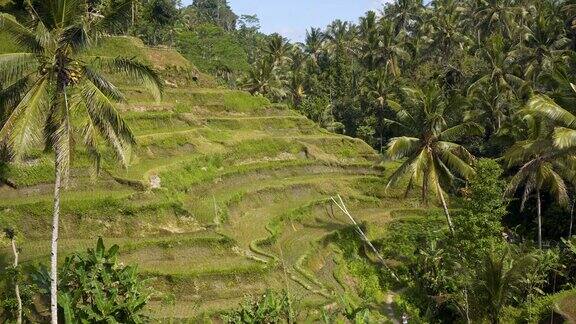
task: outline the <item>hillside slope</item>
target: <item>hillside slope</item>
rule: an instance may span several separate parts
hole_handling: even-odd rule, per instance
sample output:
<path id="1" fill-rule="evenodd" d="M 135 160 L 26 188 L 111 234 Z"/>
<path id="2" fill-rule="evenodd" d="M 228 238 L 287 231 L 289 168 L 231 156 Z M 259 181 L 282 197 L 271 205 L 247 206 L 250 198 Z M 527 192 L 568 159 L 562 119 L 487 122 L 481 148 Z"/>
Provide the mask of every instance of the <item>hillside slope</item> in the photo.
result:
<path id="1" fill-rule="evenodd" d="M 92 246 L 98 236 L 102 236 L 107 244 L 120 244 L 122 262 L 137 263 L 156 291 L 147 311 L 155 319 L 188 319 L 218 313 L 237 306 L 246 295 L 259 295 L 268 288 L 288 290 L 304 309 L 336 302 L 342 292 L 359 290 L 341 262 L 342 252 L 331 242 L 330 235 L 349 226 L 349 222 L 328 202 L 331 196 L 341 194 L 360 221 L 379 226 L 387 223 L 397 214 L 408 215 L 419 208 L 416 200 L 398 198 L 403 196 L 396 189 L 384 194 L 383 176 L 386 171 L 377 154 L 365 143 L 357 139 L 330 133 L 295 112 L 240 91 L 201 87 L 193 82 L 179 84 L 175 82 L 167 89 L 162 103 L 156 103 L 136 87 L 124 87 L 131 103 L 118 107 L 137 137 L 138 145 L 132 154 L 132 164 L 125 170 L 107 156 L 101 176 L 95 178 L 84 150 L 76 151 L 70 180 L 62 202 L 60 257 Z M 23 236 L 21 260 L 26 263 L 47 262 L 49 247 L 53 172 L 51 155 L 39 151 L 21 163 L 1 166 L 0 177 L 4 183 L 0 188 L 0 222 L 14 225 Z M 131 46 L 134 53 L 161 68 L 168 66 L 164 58 L 190 69 L 178 54 L 171 51 L 157 55 L 154 49 L 143 51 L 144 46 Z M 125 43 L 112 42 L 100 49 L 102 56 Z M 8 260 L 10 251 L 5 248 L 0 260 Z"/>

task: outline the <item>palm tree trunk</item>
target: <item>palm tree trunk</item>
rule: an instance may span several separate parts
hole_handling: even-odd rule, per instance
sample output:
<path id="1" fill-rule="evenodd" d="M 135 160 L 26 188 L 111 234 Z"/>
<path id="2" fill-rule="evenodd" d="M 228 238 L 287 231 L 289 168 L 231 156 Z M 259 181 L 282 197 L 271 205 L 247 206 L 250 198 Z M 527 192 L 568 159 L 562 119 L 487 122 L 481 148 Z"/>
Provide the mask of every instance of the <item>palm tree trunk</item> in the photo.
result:
<path id="1" fill-rule="evenodd" d="M 540 189 L 538 188 L 536 193 L 537 197 L 537 213 L 538 233 L 538 245 L 539 249 L 542 249 L 542 226 L 541 207 L 541 202 Z"/>
<path id="2" fill-rule="evenodd" d="M 439 196 L 441 201 L 448 224 L 451 233 L 453 236 L 455 232 L 453 224 L 451 218 L 443 192 L 438 182 L 436 182 L 436 185 Z"/>
<path id="3" fill-rule="evenodd" d="M 428 176 L 425 172 L 423 179 L 422 192 L 422 202 L 425 207 L 429 206 L 428 205 L 428 200 L 427 196 L 428 192 Z"/>
<path id="4" fill-rule="evenodd" d="M 22 322 L 22 302 L 20 294 L 19 285 L 18 280 L 19 282 L 19 277 L 17 273 L 14 280 L 15 288 L 15 295 L 17 302 L 17 313 L 18 311 L 17 320 L 16 324 L 21 324 Z M 18 269 L 19 259 L 19 253 L 16 247 L 15 238 L 12 238 L 11 241 L 12 248 L 14 256 L 14 269 Z"/>
<path id="5" fill-rule="evenodd" d="M 383 152 L 383 146 L 384 120 L 383 122 L 384 116 L 384 107 L 382 104 L 380 111 L 380 150 L 381 155 Z"/>
<path id="6" fill-rule="evenodd" d="M 570 221 L 569 230 L 568 239 L 572 237 L 574 221 L 574 211 L 576 203 L 576 197 L 573 198 L 573 200 L 570 215 Z"/>
<path id="7" fill-rule="evenodd" d="M 60 207 L 60 195 L 62 171 L 58 160 L 58 156 L 56 153 L 55 168 L 54 205 L 53 210 L 52 237 L 51 244 L 51 269 L 50 273 L 51 287 L 50 291 L 51 299 L 50 298 L 51 306 L 51 324 L 58 324 L 57 284 L 57 264 L 58 242 L 59 219 Z"/>
<path id="8" fill-rule="evenodd" d="M 135 20 L 135 3 L 133 0 L 131 7 L 131 26 L 132 30 L 134 28 Z"/>

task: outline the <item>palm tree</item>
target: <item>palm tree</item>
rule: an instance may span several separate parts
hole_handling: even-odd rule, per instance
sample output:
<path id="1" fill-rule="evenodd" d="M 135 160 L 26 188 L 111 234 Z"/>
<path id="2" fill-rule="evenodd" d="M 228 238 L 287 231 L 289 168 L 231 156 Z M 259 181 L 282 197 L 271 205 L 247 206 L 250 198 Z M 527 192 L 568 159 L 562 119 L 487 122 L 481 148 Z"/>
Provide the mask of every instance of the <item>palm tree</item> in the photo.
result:
<path id="1" fill-rule="evenodd" d="M 368 74 L 363 83 L 362 91 L 362 95 L 369 99 L 370 103 L 376 107 L 376 114 L 378 121 L 378 127 L 380 152 L 383 152 L 384 142 L 384 132 L 386 124 L 384 120 L 387 106 L 387 102 L 392 96 L 393 84 L 392 86 L 393 79 L 391 75 L 384 70 L 378 70 Z"/>
<path id="2" fill-rule="evenodd" d="M 336 20 L 329 25 L 325 34 L 326 39 L 328 42 L 328 47 L 329 53 L 333 56 L 338 56 L 349 53 L 350 31 L 351 28 L 349 22 L 344 22 L 340 20 Z"/>
<path id="3" fill-rule="evenodd" d="M 538 246 L 542 246 L 541 210 L 540 193 L 543 186 L 550 187 L 554 197 L 562 206 L 567 206 L 569 201 L 566 179 L 574 181 L 574 168 L 576 156 L 576 116 L 559 105 L 547 96 L 541 95 L 535 95 L 529 102 L 523 113 L 527 114 L 526 120 L 530 122 L 530 138 L 513 146 L 506 155 L 510 165 L 524 163 L 510 184 L 509 193 L 513 193 L 519 185 L 524 184 L 525 188 L 522 197 L 522 207 L 531 192 L 536 191 L 538 226 Z"/>
<path id="4" fill-rule="evenodd" d="M 431 28 L 431 32 L 430 36 L 432 41 L 431 47 L 440 51 L 440 57 L 445 57 L 450 55 L 457 49 L 463 50 L 468 44 L 472 43 L 471 39 L 462 31 L 465 29 L 461 28 L 463 19 L 460 12 L 459 1 L 453 0 L 437 0 L 433 2 L 434 10 L 430 17 L 428 22 Z"/>
<path id="5" fill-rule="evenodd" d="M 285 81 L 280 76 L 279 67 L 276 65 L 275 58 L 269 55 L 263 58 L 262 58 L 256 62 L 246 76 L 240 80 L 242 88 L 254 95 L 262 95 L 276 100 L 280 100 L 286 97 Z"/>
<path id="6" fill-rule="evenodd" d="M 565 207 L 568 204 L 569 198 L 565 182 L 561 174 L 563 172 L 562 165 L 557 159 L 558 157 L 551 148 L 551 143 L 545 140 L 535 141 L 528 140 L 517 143 L 509 149 L 505 157 L 510 168 L 521 164 L 520 168 L 511 180 L 507 192 L 509 196 L 513 195 L 521 185 L 524 185 L 522 196 L 521 210 L 524 210 L 526 202 L 534 192 L 536 200 L 538 234 L 538 246 L 542 249 L 542 205 L 541 200 L 543 189 L 548 188 L 558 202 Z M 528 160 L 524 162 L 517 162 L 518 156 L 527 156 Z"/>
<path id="7" fill-rule="evenodd" d="M 380 54 L 376 58 L 379 65 L 384 67 L 388 72 L 395 76 L 399 76 L 401 74 L 401 70 L 400 66 L 402 61 L 408 61 L 410 58 L 410 54 L 405 50 L 404 33 L 396 34 L 393 25 L 389 20 L 382 19 L 379 25 L 380 43 Z"/>
<path id="8" fill-rule="evenodd" d="M 495 31 L 499 31 L 505 38 L 510 39 L 516 26 L 514 18 L 517 13 L 518 9 L 515 5 L 514 0 L 478 0 L 472 14 L 473 19 L 475 23 L 475 27 L 477 31 L 478 43 L 481 43 L 487 37 Z"/>
<path id="9" fill-rule="evenodd" d="M 375 11 L 369 11 L 365 17 L 360 18 L 360 24 L 358 30 L 359 34 L 358 35 L 360 46 L 360 58 L 368 70 L 372 70 L 376 67 L 381 48 L 380 43 L 380 39 L 378 31 L 378 20 Z"/>
<path id="10" fill-rule="evenodd" d="M 324 46 L 325 36 L 319 28 L 312 28 L 306 31 L 306 36 L 304 46 L 305 53 L 309 55 L 312 61 L 315 66 L 318 64 L 318 60 L 321 52 Z"/>
<path id="11" fill-rule="evenodd" d="M 522 283 L 526 275 L 536 262 L 535 258 L 529 255 L 514 257 L 511 256 L 509 251 L 502 253 L 489 253 L 484 260 L 484 265 L 479 272 L 477 284 L 478 288 L 477 290 L 481 307 L 485 309 L 488 315 L 490 322 L 496 324 L 500 323 L 502 309 L 509 303 L 515 292 Z"/>
<path id="12" fill-rule="evenodd" d="M 520 186 L 524 187 L 521 198 L 521 210 L 524 210 L 527 201 L 534 193 L 536 201 L 536 206 L 538 230 L 538 246 L 542 249 L 542 218 L 541 211 L 542 205 L 541 200 L 543 189 L 548 188 L 554 199 L 562 206 L 567 206 L 569 202 L 569 197 L 565 178 L 571 178 L 572 161 L 574 154 L 573 148 L 570 144 L 571 138 L 570 132 L 575 132 L 565 128 L 554 128 L 548 121 L 541 118 L 547 114 L 555 114 L 562 112 L 561 108 L 556 106 L 551 99 L 541 96 L 535 96 L 528 104 L 528 108 L 523 111 L 528 128 L 528 139 L 518 142 L 508 149 L 504 157 L 510 167 L 520 167 L 510 182 L 506 192 L 508 196 L 514 195 Z"/>
<path id="13" fill-rule="evenodd" d="M 546 7 L 538 9 L 538 15 L 531 22 L 528 26 L 523 27 L 521 36 L 523 40 L 516 49 L 510 52 L 510 56 L 512 60 L 523 65 L 526 79 L 531 81 L 535 84 L 543 73 L 552 73 L 554 68 L 560 63 L 567 62 L 570 55 L 569 47 L 571 40 L 565 36 L 563 23 L 560 19 L 556 18 L 559 12 L 554 12 L 553 8 Z"/>
<path id="14" fill-rule="evenodd" d="M 389 19 L 393 22 L 394 26 L 395 33 L 397 34 L 403 31 L 407 31 L 412 28 L 414 23 L 419 22 L 420 18 L 420 14 L 423 7 L 422 0 L 398 0 L 393 4 L 389 5 L 384 11 L 385 17 Z"/>
<path id="15" fill-rule="evenodd" d="M 307 56 L 300 47 L 295 46 L 292 50 L 290 56 L 291 65 L 289 75 L 288 86 L 292 104 L 296 107 L 299 106 L 302 100 L 305 96 L 305 86 L 304 69 L 306 64 Z"/>
<path id="16" fill-rule="evenodd" d="M 517 97 L 519 97 L 526 88 L 527 84 L 523 79 L 517 76 L 520 72 L 517 64 L 516 64 L 508 58 L 509 47 L 506 43 L 504 39 L 500 34 L 496 34 L 486 40 L 483 46 L 478 50 L 479 54 L 489 65 L 485 72 L 481 73 L 475 81 L 468 87 L 468 96 L 471 100 L 474 107 L 489 119 L 492 132 L 490 133 L 495 134 L 499 132 L 505 119 L 510 116 L 512 104 Z"/>
<path id="17" fill-rule="evenodd" d="M 404 159 L 404 163 L 390 176 L 387 188 L 398 182 L 405 174 L 409 176 L 408 192 L 415 182 L 422 182 L 422 201 L 426 205 L 430 184 L 440 198 L 450 230 L 454 232 L 451 217 L 444 196 L 444 191 L 460 178 L 467 179 L 476 173 L 471 165 L 475 158 L 463 146 L 452 142 L 467 136 L 481 135 L 483 131 L 479 125 L 473 122 L 464 122 L 449 126 L 445 116 L 447 105 L 437 86 L 431 86 L 425 90 L 409 88 L 403 89 L 409 102 L 413 102 L 413 109 L 404 108 L 399 103 L 389 100 L 388 105 L 394 112 L 397 120 L 388 120 L 389 125 L 397 125 L 406 136 L 392 138 L 389 142 L 386 154 L 391 160 Z"/>
<path id="18" fill-rule="evenodd" d="M 501 34 L 495 34 L 484 42 L 483 46 L 478 51 L 480 55 L 489 65 L 487 70 L 478 79 L 474 81 L 469 90 L 469 94 L 473 93 L 477 87 L 488 85 L 493 86 L 498 92 L 504 94 L 517 93 L 525 83 L 522 79 L 516 75 L 519 69 L 513 60 L 509 56 L 511 49 Z"/>
<path id="19" fill-rule="evenodd" d="M 498 136 L 502 130 L 506 130 L 510 124 L 505 122 L 509 120 L 510 114 L 517 106 L 519 100 L 513 97 L 499 91 L 492 85 L 487 85 L 477 88 L 468 95 L 469 105 L 472 109 L 466 112 L 466 118 L 470 120 L 474 120 L 478 122 L 482 125 L 487 125 L 486 138 L 489 138 L 494 135 Z"/>
<path id="20" fill-rule="evenodd" d="M 31 25 L 22 24 L 8 14 L 0 13 L 0 30 L 15 39 L 23 52 L 0 55 L 0 81 L 18 89 L 11 96 L 11 106 L 6 120 L 0 131 L 0 141 L 7 143 L 14 159 L 19 161 L 34 145 L 39 144 L 43 136 L 46 147 L 54 152 L 55 173 L 51 255 L 51 313 L 52 323 L 57 324 L 57 263 L 60 198 L 61 189 L 67 178 L 76 132 L 80 132 L 82 141 L 98 169 L 101 160 L 100 141 L 111 145 L 119 159 L 126 166 L 128 162 L 128 151 L 135 142 L 134 136 L 115 108 L 113 103 L 125 100 L 118 88 L 104 77 L 100 71 L 122 73 L 143 83 L 159 101 L 162 84 L 157 74 L 149 67 L 132 59 L 120 58 L 90 57 L 88 50 L 93 43 L 92 38 L 97 35 L 99 29 L 114 23 L 115 16 L 104 17 L 90 13 L 85 0 L 46 0 L 35 2 L 30 9 L 35 16 Z M 131 6 L 127 0 L 125 5 Z"/>
<path id="21" fill-rule="evenodd" d="M 291 46 L 287 39 L 278 34 L 272 34 L 269 39 L 266 47 L 264 50 L 265 53 L 273 57 L 275 64 L 281 66 L 290 59 L 289 53 L 290 55 Z"/>

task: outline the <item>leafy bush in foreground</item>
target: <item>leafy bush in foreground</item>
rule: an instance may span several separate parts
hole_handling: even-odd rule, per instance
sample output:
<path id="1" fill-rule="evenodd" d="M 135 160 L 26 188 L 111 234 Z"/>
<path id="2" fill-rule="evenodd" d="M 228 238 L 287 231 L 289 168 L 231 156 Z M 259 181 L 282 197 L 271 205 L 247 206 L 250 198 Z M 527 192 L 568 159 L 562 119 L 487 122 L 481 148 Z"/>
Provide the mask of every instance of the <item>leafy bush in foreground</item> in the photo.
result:
<path id="1" fill-rule="evenodd" d="M 124 266 L 117 261 L 118 245 L 114 245 L 110 249 L 106 250 L 102 239 L 100 237 L 95 250 L 89 248 L 87 253 L 82 254 L 78 253 L 66 258 L 61 274 L 59 304 L 63 312 L 66 323 L 74 323 L 78 322 L 87 323 L 141 323 L 144 319 L 142 311 L 150 296 L 144 287 L 143 282 L 137 275 L 137 268 L 133 266 Z"/>
<path id="2" fill-rule="evenodd" d="M 238 309 L 227 314 L 222 317 L 225 323 L 276 323 L 293 322 L 292 317 L 291 302 L 286 292 L 280 293 L 272 291 L 267 291 L 263 296 L 256 300 L 247 299 Z"/>

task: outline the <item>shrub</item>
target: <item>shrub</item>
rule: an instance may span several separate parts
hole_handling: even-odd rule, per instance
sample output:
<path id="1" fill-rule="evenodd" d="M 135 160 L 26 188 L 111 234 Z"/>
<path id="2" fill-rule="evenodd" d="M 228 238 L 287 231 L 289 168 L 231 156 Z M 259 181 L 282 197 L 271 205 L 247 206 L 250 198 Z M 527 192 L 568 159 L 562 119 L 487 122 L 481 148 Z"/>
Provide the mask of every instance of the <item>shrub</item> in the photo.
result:
<path id="1" fill-rule="evenodd" d="M 66 323 L 84 322 L 99 323 L 142 323 L 144 318 L 141 312 L 151 296 L 146 291 L 142 280 L 138 276 L 136 266 L 124 266 L 117 261 L 118 245 L 114 245 L 107 251 L 101 238 L 97 242 L 96 250 L 88 249 L 87 253 L 83 254 L 78 253 L 66 258 L 61 274 L 58 303 L 63 312 Z"/>
<path id="2" fill-rule="evenodd" d="M 249 299 L 244 302 L 240 307 L 240 308 L 221 316 L 225 323 L 275 323 L 292 322 L 292 315 L 291 302 L 286 292 L 279 293 L 269 290 L 257 300 Z"/>

